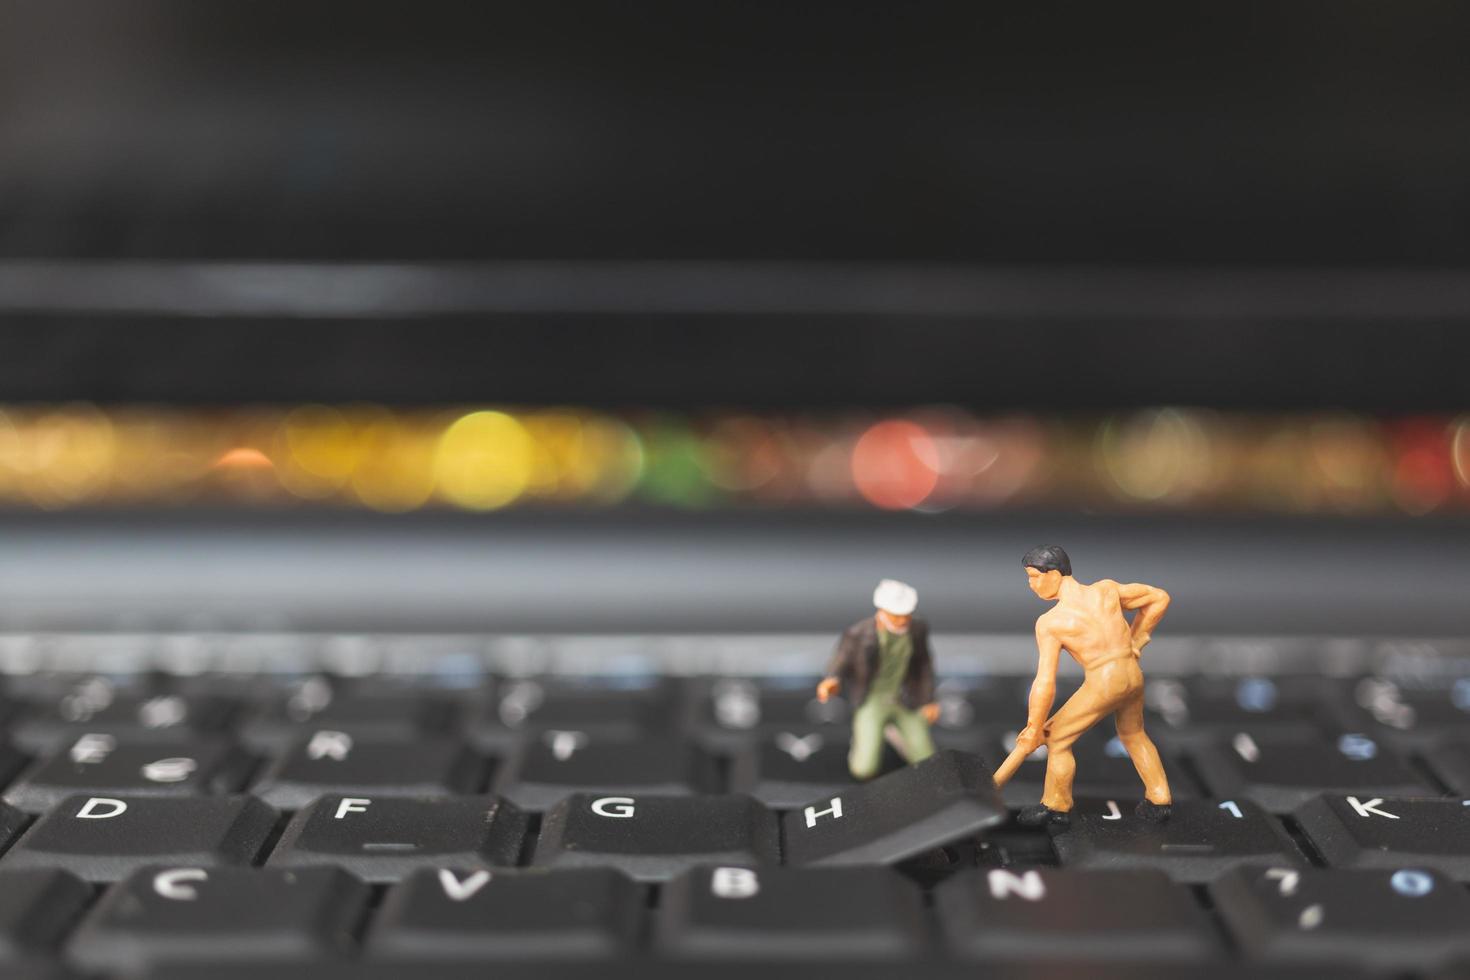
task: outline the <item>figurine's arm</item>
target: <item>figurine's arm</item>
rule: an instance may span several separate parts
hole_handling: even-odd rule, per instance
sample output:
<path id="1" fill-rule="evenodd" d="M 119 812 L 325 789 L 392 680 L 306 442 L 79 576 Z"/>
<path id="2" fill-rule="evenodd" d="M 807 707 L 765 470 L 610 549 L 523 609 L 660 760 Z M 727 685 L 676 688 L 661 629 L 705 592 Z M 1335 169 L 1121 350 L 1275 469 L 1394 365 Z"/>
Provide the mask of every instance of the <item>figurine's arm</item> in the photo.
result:
<path id="1" fill-rule="evenodd" d="M 1132 643 L 1135 651 L 1141 651 L 1150 641 L 1152 632 L 1164 615 L 1170 603 L 1170 595 L 1160 588 L 1140 583 L 1120 584 L 1118 586 L 1122 608 L 1129 610 L 1138 610 L 1131 623 Z"/>
<path id="2" fill-rule="evenodd" d="M 914 661 L 911 667 L 914 677 L 914 697 L 925 720 L 932 724 L 937 721 L 940 713 L 939 705 L 934 700 L 934 671 L 927 625 L 915 626 L 915 642 Z"/>
<path id="3" fill-rule="evenodd" d="M 1026 748 L 1028 753 L 1038 747 L 1045 739 L 1045 724 L 1055 697 L 1056 675 L 1062 645 L 1059 639 L 1053 635 L 1042 617 L 1036 624 L 1036 639 L 1039 653 L 1037 673 L 1032 685 L 1028 701 L 1028 715 L 1026 727 L 1017 737 L 1017 746 Z"/>
<path id="4" fill-rule="evenodd" d="M 825 675 L 816 688 L 815 694 L 819 702 L 825 703 L 840 690 L 840 678 L 847 669 L 850 661 L 852 639 L 850 631 L 845 633 L 840 637 L 829 664 Z"/>

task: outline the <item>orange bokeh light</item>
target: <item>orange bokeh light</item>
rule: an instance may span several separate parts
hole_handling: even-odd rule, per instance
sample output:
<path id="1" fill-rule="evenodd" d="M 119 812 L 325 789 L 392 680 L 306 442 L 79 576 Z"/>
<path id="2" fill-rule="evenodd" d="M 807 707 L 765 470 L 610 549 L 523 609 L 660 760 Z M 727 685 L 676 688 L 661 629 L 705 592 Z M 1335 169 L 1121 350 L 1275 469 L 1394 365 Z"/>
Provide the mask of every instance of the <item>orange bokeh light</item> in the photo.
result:
<path id="1" fill-rule="evenodd" d="M 270 457 L 257 448 L 246 446 L 231 448 L 216 459 L 213 465 L 217 468 L 226 469 L 253 469 L 272 468 L 274 464 Z"/>
<path id="2" fill-rule="evenodd" d="M 867 502 L 885 509 L 908 509 L 922 505 L 938 484 L 939 454 L 933 438 L 925 428 L 911 421 L 894 419 L 877 423 L 867 429 L 857 441 L 852 451 L 851 467 L 854 484 Z"/>

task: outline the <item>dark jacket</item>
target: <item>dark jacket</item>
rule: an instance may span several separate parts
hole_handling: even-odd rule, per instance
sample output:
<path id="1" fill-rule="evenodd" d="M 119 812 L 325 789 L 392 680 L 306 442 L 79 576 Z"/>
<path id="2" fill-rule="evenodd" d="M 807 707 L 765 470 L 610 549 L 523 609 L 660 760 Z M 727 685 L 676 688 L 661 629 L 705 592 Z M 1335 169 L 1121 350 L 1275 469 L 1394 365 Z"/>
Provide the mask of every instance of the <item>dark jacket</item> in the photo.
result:
<path id="1" fill-rule="evenodd" d="M 876 620 L 870 616 L 854 624 L 844 632 L 838 643 L 826 675 L 837 677 L 842 684 L 842 692 L 854 706 L 860 705 L 866 697 L 870 678 L 877 672 L 880 652 Z M 913 618 L 909 628 L 913 647 L 902 689 L 901 700 L 907 707 L 917 708 L 933 701 L 934 677 L 928 638 L 928 625 L 922 619 Z"/>

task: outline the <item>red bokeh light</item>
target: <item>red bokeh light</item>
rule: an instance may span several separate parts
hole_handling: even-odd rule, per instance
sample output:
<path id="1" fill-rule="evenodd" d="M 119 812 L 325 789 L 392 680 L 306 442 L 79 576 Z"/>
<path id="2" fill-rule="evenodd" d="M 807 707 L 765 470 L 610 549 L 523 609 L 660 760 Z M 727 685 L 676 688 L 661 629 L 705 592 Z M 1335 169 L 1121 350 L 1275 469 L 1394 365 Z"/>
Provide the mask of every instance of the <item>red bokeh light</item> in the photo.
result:
<path id="1" fill-rule="evenodd" d="M 854 445 L 851 460 L 853 482 L 864 499 L 876 506 L 886 509 L 908 509 L 922 504 L 938 484 L 938 453 L 934 440 L 924 427 L 907 420 L 887 420 L 875 424 L 866 430 Z"/>

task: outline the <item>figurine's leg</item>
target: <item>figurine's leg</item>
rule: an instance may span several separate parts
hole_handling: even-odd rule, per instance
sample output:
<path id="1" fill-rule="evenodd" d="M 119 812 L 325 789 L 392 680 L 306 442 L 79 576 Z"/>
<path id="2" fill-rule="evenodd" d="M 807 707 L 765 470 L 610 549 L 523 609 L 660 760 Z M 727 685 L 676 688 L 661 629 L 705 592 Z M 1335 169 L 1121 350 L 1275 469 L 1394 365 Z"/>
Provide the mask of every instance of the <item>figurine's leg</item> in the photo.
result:
<path id="1" fill-rule="evenodd" d="M 1085 683 L 1047 723 L 1047 766 L 1041 803 L 1050 810 L 1062 813 L 1069 812 L 1073 806 L 1072 788 L 1075 771 L 1075 762 L 1072 747 L 1078 737 L 1104 716 L 1111 706 L 1100 702 L 1098 695 Z"/>
<path id="2" fill-rule="evenodd" d="M 1141 685 L 1116 712 L 1115 717 L 1119 739 L 1127 751 L 1144 785 L 1146 799 L 1155 805 L 1164 806 L 1171 804 L 1171 795 L 1166 774 L 1157 748 L 1146 733 L 1144 727 L 1144 695 Z"/>
<path id="3" fill-rule="evenodd" d="M 852 740 L 849 756 L 849 771 L 855 779 L 865 781 L 876 776 L 881 766 L 884 740 L 884 730 L 888 721 L 888 713 L 883 705 L 876 704 L 866 700 L 853 715 Z"/>
<path id="4" fill-rule="evenodd" d="M 917 763 L 932 756 L 935 751 L 929 724 L 920 712 L 906 709 L 895 710 L 893 721 L 900 734 L 903 745 L 902 754 L 908 763 Z"/>

